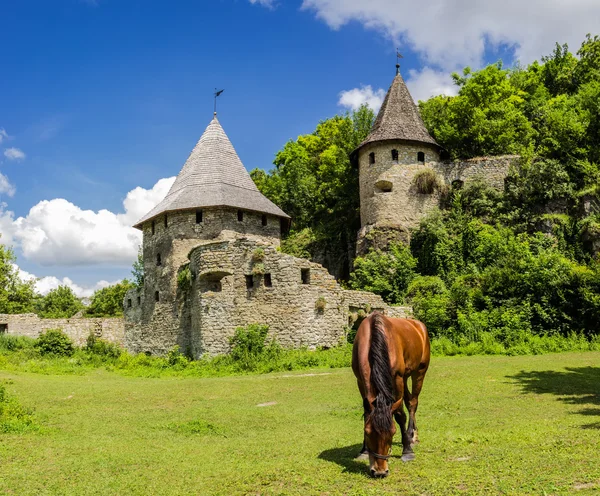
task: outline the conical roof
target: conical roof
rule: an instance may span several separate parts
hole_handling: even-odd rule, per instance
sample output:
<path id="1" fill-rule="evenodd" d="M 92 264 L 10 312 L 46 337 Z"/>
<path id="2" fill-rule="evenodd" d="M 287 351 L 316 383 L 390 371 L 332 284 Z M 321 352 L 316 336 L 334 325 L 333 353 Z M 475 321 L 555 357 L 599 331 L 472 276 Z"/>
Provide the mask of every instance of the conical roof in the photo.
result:
<path id="1" fill-rule="evenodd" d="M 290 217 L 262 194 L 258 189 L 245 168 L 215 115 L 194 148 L 165 198 L 133 227 L 141 228 L 143 223 L 165 212 L 210 207 L 224 206 L 270 214 L 288 219 Z"/>
<path id="2" fill-rule="evenodd" d="M 358 148 L 372 142 L 391 140 L 400 140 L 432 144 L 439 147 L 436 141 L 429 135 L 417 108 L 402 77 L 398 71 L 388 91 L 368 138 L 360 144 Z"/>

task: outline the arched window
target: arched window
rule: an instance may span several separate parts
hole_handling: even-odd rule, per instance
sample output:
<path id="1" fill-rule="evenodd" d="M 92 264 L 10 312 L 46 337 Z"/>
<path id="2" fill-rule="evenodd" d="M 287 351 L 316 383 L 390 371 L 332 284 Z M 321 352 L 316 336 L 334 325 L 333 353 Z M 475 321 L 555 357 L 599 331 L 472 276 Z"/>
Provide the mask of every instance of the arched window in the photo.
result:
<path id="1" fill-rule="evenodd" d="M 369 153 L 369 164 L 375 164 L 375 154 L 376 153 L 373 152 Z"/>
<path id="2" fill-rule="evenodd" d="M 203 222 L 203 211 L 201 210 L 196 210 L 196 223 L 199 224 Z"/>
<path id="3" fill-rule="evenodd" d="M 244 216 L 244 212 L 242 210 L 238 210 L 237 213 L 237 217 L 239 222 L 243 222 Z"/>
<path id="4" fill-rule="evenodd" d="M 168 218 L 167 214 L 165 214 L 164 221 L 164 227 L 167 228 L 168 226 Z"/>
<path id="5" fill-rule="evenodd" d="M 268 215 L 263 214 L 262 217 L 262 226 L 267 226 L 268 221 L 267 216 Z"/>
<path id="6" fill-rule="evenodd" d="M 162 254 L 158 253 L 156 259 L 156 264 L 157 266 L 161 266 L 162 264 L 161 255 Z"/>
<path id="7" fill-rule="evenodd" d="M 399 157 L 399 155 L 398 150 L 394 149 L 391 152 L 392 158 L 392 160 L 394 163 L 398 163 Z"/>
<path id="8" fill-rule="evenodd" d="M 424 152 L 418 152 L 417 157 L 417 161 L 420 163 L 424 163 L 425 161 L 425 156 Z"/>
<path id="9" fill-rule="evenodd" d="M 151 230 L 153 236 L 155 233 L 155 221 L 153 220 L 151 224 Z"/>
<path id="10" fill-rule="evenodd" d="M 155 301 L 158 302 L 159 302 L 160 298 L 159 295 L 159 291 L 155 291 Z"/>

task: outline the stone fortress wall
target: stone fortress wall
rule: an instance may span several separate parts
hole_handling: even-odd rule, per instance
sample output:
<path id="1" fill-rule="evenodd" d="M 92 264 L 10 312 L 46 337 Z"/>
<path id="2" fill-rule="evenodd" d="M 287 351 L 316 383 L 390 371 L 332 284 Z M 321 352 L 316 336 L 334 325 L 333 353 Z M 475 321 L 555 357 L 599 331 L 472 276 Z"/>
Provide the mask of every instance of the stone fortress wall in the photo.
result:
<path id="1" fill-rule="evenodd" d="M 91 334 L 110 342 L 120 345 L 124 345 L 125 326 L 123 318 L 79 318 L 75 317 L 67 319 L 43 319 L 34 314 L 0 314 L 0 334 L 5 333 L 11 335 L 25 336 L 37 339 L 41 333 L 51 329 L 60 329 L 78 346 L 85 345 L 87 337 Z"/>

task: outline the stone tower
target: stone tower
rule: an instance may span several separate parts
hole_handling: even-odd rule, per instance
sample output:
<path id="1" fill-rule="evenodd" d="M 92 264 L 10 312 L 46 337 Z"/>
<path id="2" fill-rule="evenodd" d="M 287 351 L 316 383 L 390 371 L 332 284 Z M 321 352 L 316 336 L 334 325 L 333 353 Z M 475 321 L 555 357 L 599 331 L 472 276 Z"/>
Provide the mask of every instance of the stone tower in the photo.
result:
<path id="1" fill-rule="evenodd" d="M 427 131 L 416 106 L 397 67 L 397 73 L 390 87 L 369 135 L 352 154 L 352 160 L 359 168 L 361 227 L 358 235 L 357 250 L 358 255 L 364 254 L 372 246 L 383 248 L 391 241 L 401 241 L 407 243 L 409 239 L 409 229 L 415 227 L 426 211 L 439 203 L 439 194 L 420 194 L 414 184 L 415 176 L 421 171 L 427 169 L 434 170 L 440 159 L 440 147 Z"/>
<path id="2" fill-rule="evenodd" d="M 289 216 L 259 192 L 219 122 L 215 115 L 189 156 L 166 197 L 134 226 L 143 231 L 143 260 L 145 272 L 144 289 L 137 293 L 129 292 L 125 299 L 127 347 L 131 350 L 164 353 L 177 344 L 183 351 L 190 347 L 190 311 L 178 288 L 178 274 L 189 262 L 188 255 L 191 249 L 202 244 L 231 240 L 240 236 L 275 246 L 279 246 L 281 227 L 287 228 Z"/>

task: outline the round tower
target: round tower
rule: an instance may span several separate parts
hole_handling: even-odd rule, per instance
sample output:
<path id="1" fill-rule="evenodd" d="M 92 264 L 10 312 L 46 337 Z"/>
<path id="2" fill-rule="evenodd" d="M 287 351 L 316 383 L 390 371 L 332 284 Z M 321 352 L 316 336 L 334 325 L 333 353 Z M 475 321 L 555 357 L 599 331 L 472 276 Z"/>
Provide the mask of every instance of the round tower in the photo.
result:
<path id="1" fill-rule="evenodd" d="M 389 89 L 369 135 L 352 154 L 352 158 L 359 168 L 361 226 L 357 242 L 357 255 L 363 255 L 372 247 L 385 249 L 390 241 L 409 242 L 409 229 L 416 227 L 423 216 L 433 207 L 439 204 L 439 195 L 436 191 L 426 192 L 418 185 L 420 175 L 422 181 L 427 180 L 423 175 L 429 175 L 429 182 L 434 181 L 435 168 L 440 159 L 440 147 L 428 133 L 397 66 L 397 73 Z"/>

